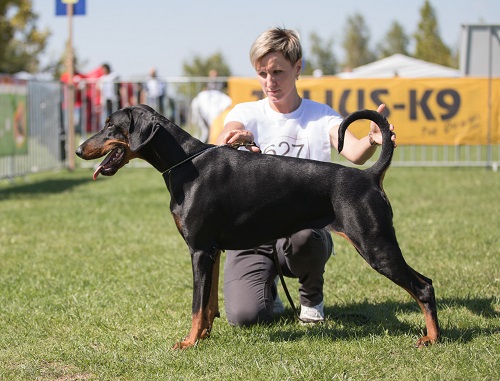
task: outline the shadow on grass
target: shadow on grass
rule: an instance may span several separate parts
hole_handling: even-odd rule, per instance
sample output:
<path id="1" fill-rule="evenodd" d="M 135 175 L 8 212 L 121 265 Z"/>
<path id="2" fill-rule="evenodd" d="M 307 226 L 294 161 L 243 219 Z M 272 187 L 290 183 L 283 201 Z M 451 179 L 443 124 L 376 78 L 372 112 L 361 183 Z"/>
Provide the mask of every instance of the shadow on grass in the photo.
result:
<path id="1" fill-rule="evenodd" d="M 74 178 L 65 178 L 49 179 L 32 183 L 18 184 L 11 185 L 8 187 L 0 189 L 0 201 L 16 198 L 39 196 L 49 194 L 63 193 L 64 192 L 72 189 L 82 184 L 92 181 L 93 179 L 76 177 Z"/>
<path id="2" fill-rule="evenodd" d="M 396 313 L 421 313 L 416 303 L 385 302 L 374 304 L 365 302 L 336 307 L 325 307 L 326 323 L 311 326 L 305 331 L 296 329 L 295 324 L 289 324 L 295 321 L 292 310 L 287 308 L 282 316 L 273 323 L 282 325 L 282 329 L 269 335 L 272 341 L 288 341 L 299 340 L 305 336 L 315 335 L 332 339 L 351 340 L 358 337 L 363 337 L 391 335 L 404 335 L 412 332 L 416 335 L 422 334 L 425 327 L 424 315 L 422 314 L 421 330 L 415 331 L 415 325 L 403 322 L 396 317 Z M 493 305 L 495 301 L 491 298 L 471 298 L 460 299 L 440 299 L 438 303 L 438 312 L 443 310 L 464 308 L 479 318 L 498 321 L 500 314 L 494 310 Z M 461 328 L 453 324 L 453 317 L 447 319 L 447 328 L 441 327 L 441 340 L 449 342 L 469 342 L 480 336 L 489 336 L 500 333 L 499 325 L 485 328 L 483 324 L 476 324 L 471 320 L 469 327 Z"/>

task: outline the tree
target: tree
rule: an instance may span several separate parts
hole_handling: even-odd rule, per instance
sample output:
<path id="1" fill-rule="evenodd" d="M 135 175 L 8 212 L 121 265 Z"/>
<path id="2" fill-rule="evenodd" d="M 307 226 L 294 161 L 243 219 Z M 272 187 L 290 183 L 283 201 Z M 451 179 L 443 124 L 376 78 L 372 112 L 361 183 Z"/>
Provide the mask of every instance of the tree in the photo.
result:
<path id="1" fill-rule="evenodd" d="M 307 75 L 311 75 L 315 70 L 319 69 L 325 75 L 332 75 L 337 72 L 338 66 L 333 50 L 333 37 L 324 42 L 319 35 L 314 32 L 310 33 L 311 47 L 310 58 L 305 60 L 305 67 L 302 72 Z"/>
<path id="2" fill-rule="evenodd" d="M 32 10 L 32 4 L 31 0 L 0 0 L 0 72 L 11 74 L 21 71 L 26 71 L 32 73 L 38 72 L 39 67 L 39 55 L 45 49 L 47 40 L 50 35 L 48 30 L 41 31 L 37 29 L 36 24 L 38 17 Z"/>
<path id="3" fill-rule="evenodd" d="M 218 52 L 206 58 L 195 55 L 191 63 L 184 61 L 183 64 L 183 75 L 189 77 L 212 77 L 211 81 L 216 77 L 224 77 L 232 75 L 229 67 L 226 63 L 222 53 Z M 187 83 L 179 87 L 179 92 L 188 96 L 188 97 L 192 97 L 203 89 L 198 82 L 193 82 L 191 83 Z M 227 84 L 216 81 L 219 84 L 215 86 L 223 91 Z M 206 84 L 202 84 L 201 85 L 206 86 Z"/>
<path id="4" fill-rule="evenodd" d="M 186 61 L 183 62 L 183 75 L 190 77 L 195 77 L 197 76 L 202 77 L 209 76 L 210 70 L 215 70 L 218 76 L 231 76 L 231 71 L 229 67 L 226 63 L 222 53 L 218 52 L 206 58 L 203 58 L 199 56 L 194 57 L 191 63 L 189 63 Z"/>
<path id="5" fill-rule="evenodd" d="M 416 40 L 416 46 L 415 57 L 426 61 L 447 66 L 452 66 L 452 58 L 450 49 L 441 39 L 439 33 L 438 21 L 433 8 L 428 0 L 426 0 L 420 11 L 421 19 L 418 25 L 418 29 L 414 36 Z"/>
<path id="6" fill-rule="evenodd" d="M 408 47 L 410 39 L 406 34 L 404 30 L 403 26 L 396 21 L 395 20 L 392 24 L 385 37 L 384 40 L 377 45 L 377 50 L 379 58 L 383 58 L 388 57 L 394 54 L 401 53 L 399 54 L 409 55 L 408 51 Z"/>
<path id="7" fill-rule="evenodd" d="M 370 33 L 363 16 L 359 14 L 354 14 L 353 16 L 349 16 L 347 19 L 346 33 L 344 37 L 342 46 L 343 46 L 345 53 L 345 60 L 344 64 L 346 68 L 353 68 L 372 62 L 376 59 L 375 55 L 369 48 L 369 39 Z"/>

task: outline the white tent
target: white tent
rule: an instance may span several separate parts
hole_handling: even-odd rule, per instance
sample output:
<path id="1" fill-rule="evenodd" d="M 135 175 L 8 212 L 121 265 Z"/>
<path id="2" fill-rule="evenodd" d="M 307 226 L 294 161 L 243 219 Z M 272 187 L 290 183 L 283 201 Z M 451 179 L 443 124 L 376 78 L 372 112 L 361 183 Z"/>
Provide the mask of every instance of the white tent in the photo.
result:
<path id="1" fill-rule="evenodd" d="M 349 72 L 343 72 L 336 75 L 341 78 L 389 78 L 393 77 L 412 78 L 439 77 L 460 77 L 460 71 L 452 68 L 428 62 L 400 54 L 395 54 L 391 56 L 369 64 L 358 67 Z"/>

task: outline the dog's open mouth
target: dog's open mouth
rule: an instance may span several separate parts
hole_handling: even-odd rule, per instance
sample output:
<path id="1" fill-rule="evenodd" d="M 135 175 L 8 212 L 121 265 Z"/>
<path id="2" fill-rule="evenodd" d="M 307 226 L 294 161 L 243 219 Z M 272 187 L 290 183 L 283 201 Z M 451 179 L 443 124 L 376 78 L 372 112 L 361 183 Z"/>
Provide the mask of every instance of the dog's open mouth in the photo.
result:
<path id="1" fill-rule="evenodd" d="M 125 150 L 121 147 L 117 147 L 112 150 L 109 153 L 106 157 L 97 168 L 92 176 L 95 181 L 99 174 L 106 176 L 111 176 L 115 174 L 122 165 L 125 155 Z"/>

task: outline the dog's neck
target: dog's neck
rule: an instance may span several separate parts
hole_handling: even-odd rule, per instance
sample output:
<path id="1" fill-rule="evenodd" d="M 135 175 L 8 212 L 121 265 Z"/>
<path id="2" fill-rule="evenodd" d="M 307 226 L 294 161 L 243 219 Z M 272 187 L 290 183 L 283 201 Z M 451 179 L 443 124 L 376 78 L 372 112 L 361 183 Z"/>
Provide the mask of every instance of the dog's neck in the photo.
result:
<path id="1" fill-rule="evenodd" d="M 167 123 L 165 127 L 161 128 L 155 133 L 155 137 L 148 143 L 146 149 L 141 150 L 141 154 L 145 160 L 161 173 L 163 173 L 172 167 L 193 155 L 205 149 L 209 146 L 204 144 L 190 135 L 179 127 L 172 123 Z M 169 130 L 175 129 L 174 132 Z"/>

